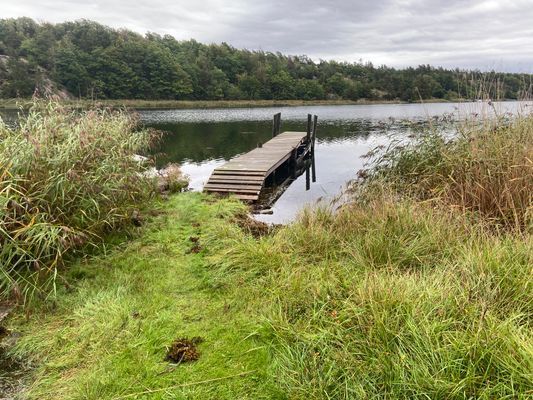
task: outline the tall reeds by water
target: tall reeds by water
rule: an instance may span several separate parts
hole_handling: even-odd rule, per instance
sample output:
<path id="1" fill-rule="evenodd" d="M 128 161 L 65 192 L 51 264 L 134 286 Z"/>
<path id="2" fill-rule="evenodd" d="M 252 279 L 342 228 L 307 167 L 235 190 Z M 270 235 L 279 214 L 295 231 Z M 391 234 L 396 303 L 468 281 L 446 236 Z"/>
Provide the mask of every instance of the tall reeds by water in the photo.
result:
<path id="1" fill-rule="evenodd" d="M 475 214 L 493 228 L 508 228 L 523 231 L 532 228 L 533 176 L 533 115 L 526 112 L 516 115 L 500 114 L 495 110 L 490 117 L 472 118 L 457 125 L 455 133 L 447 136 L 435 129 L 426 130 L 416 135 L 412 141 L 391 146 L 386 153 L 380 154 L 375 158 L 373 168 L 369 171 L 366 188 L 378 185 L 387 187 L 403 197 L 410 197 Z"/>
<path id="2" fill-rule="evenodd" d="M 92 110 L 80 112 L 62 107 L 54 102 L 35 102 L 27 114 L 21 114 L 18 124 L 12 128 L 0 120 L 0 290 L 2 296 L 14 296 L 22 300 L 34 294 L 46 295 L 54 288 L 57 271 L 66 255 L 76 249 L 97 242 L 101 234 L 114 229 L 128 218 L 134 206 L 146 199 L 153 191 L 152 180 L 141 173 L 148 167 L 137 161 L 134 155 L 147 149 L 155 137 L 151 132 L 136 129 L 137 121 L 124 111 Z"/>

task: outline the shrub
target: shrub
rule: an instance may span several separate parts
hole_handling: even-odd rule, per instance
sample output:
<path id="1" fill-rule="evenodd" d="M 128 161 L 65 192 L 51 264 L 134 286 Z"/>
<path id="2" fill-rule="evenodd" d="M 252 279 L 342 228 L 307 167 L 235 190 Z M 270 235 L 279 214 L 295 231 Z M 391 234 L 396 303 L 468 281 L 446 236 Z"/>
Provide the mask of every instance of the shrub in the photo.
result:
<path id="1" fill-rule="evenodd" d="M 180 166 L 177 164 L 171 163 L 161 170 L 157 172 L 158 186 L 159 191 L 163 193 L 177 193 L 181 192 L 187 188 L 189 183 L 187 176 L 183 175 Z"/>
<path id="2" fill-rule="evenodd" d="M 0 119 L 0 287 L 4 296 L 10 293 L 20 297 L 36 291 L 46 293 L 53 288 L 58 269 L 67 253 L 84 245 L 95 243 L 101 234 L 117 227 L 130 215 L 132 207 L 147 198 L 153 191 L 153 180 L 142 173 L 147 167 L 135 159 L 134 155 L 147 149 L 154 137 L 148 130 L 136 131 L 136 120 L 124 111 L 92 110 L 81 112 L 64 108 L 52 102 L 47 103 L 35 102 L 26 116 L 21 116 L 17 127 L 9 127 Z"/>

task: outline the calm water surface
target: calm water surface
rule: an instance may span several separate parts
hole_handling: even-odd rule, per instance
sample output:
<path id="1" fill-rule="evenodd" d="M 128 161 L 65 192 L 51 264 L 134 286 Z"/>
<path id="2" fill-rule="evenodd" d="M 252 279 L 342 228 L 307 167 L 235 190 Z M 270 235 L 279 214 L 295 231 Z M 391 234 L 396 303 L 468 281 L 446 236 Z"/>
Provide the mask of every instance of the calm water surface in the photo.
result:
<path id="1" fill-rule="evenodd" d="M 166 132 L 156 157 L 159 167 L 171 162 L 181 163 L 184 174 L 189 175 L 192 190 L 201 190 L 214 169 L 236 155 L 246 152 L 269 140 L 271 136 L 271 122 L 273 114 L 282 112 L 282 131 L 289 130 L 305 131 L 307 114 L 316 114 L 319 118 L 315 156 L 316 160 L 317 180 L 307 192 L 305 188 L 305 174 L 295 180 L 272 206 L 273 215 L 257 215 L 258 219 L 268 222 L 283 223 L 292 220 L 302 207 L 320 202 L 329 202 L 341 194 L 347 183 L 356 177 L 357 171 L 364 167 L 368 160 L 362 156 L 377 146 L 389 144 L 391 136 L 408 135 L 429 122 L 442 124 L 442 119 L 458 119 L 474 114 L 492 114 L 495 110 L 485 104 L 473 103 L 433 103 L 429 104 L 404 104 L 257 108 L 245 109 L 173 110 L 158 110 L 140 111 L 141 119 L 146 125 Z M 522 107 L 518 102 L 495 103 L 497 112 L 515 112 Z"/>
<path id="2" fill-rule="evenodd" d="M 320 201 L 327 202 L 341 194 L 347 182 L 355 178 L 358 170 L 364 167 L 367 161 L 363 156 L 378 145 L 385 145 L 390 142 L 392 136 L 407 136 L 417 129 L 429 123 L 442 124 L 442 119 L 454 120 L 473 115 L 491 115 L 495 110 L 500 113 L 531 109 L 531 104 L 507 102 L 494 104 L 493 108 L 484 103 L 446 103 L 289 107 L 250 108 L 239 109 L 177 110 L 148 110 L 138 111 L 145 126 L 156 128 L 165 132 L 161 145 L 155 152 L 156 162 L 161 167 L 172 162 L 181 164 L 183 172 L 190 177 L 190 185 L 193 190 L 201 190 L 214 169 L 236 155 L 246 152 L 269 140 L 271 136 L 271 122 L 273 114 L 282 112 L 282 130 L 306 131 L 307 113 L 316 114 L 319 118 L 315 156 L 316 160 L 317 181 L 311 185 L 310 191 L 305 190 L 305 174 L 295 180 L 272 206 L 273 214 L 256 216 L 265 222 L 282 223 L 290 221 L 306 205 L 312 205 Z M 0 111 L 0 116 L 9 121 L 16 119 L 16 112 Z"/>

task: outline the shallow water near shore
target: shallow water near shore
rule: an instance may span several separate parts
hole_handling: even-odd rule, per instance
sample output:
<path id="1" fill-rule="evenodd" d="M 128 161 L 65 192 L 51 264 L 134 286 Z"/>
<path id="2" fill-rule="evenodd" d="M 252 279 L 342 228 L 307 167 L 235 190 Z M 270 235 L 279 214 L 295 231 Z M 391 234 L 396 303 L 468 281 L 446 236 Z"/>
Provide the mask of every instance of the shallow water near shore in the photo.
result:
<path id="1" fill-rule="evenodd" d="M 271 138 L 272 116 L 278 112 L 282 113 L 282 130 L 306 131 L 307 114 L 318 114 L 317 144 L 315 153 L 316 181 L 307 191 L 305 173 L 291 183 L 271 207 L 272 214 L 257 215 L 257 219 L 271 223 L 286 223 L 291 221 L 303 207 L 321 202 L 328 205 L 342 193 L 347 183 L 356 178 L 358 171 L 366 166 L 368 159 L 363 156 L 378 146 L 386 146 L 394 138 L 406 137 L 430 125 L 439 129 L 449 129 L 451 122 L 470 117 L 481 117 L 507 113 L 531 112 L 532 103 L 517 102 L 465 103 L 392 104 L 307 106 L 219 109 L 143 110 L 138 111 L 142 122 L 145 126 L 155 128 L 164 132 L 161 143 L 153 152 L 158 168 L 170 163 L 180 163 L 183 172 L 190 177 L 190 189 L 200 191 L 215 168 L 235 156 L 249 151 Z M 10 124 L 17 119 L 17 111 L 0 110 L 0 116 Z"/>
<path id="2" fill-rule="evenodd" d="M 512 102 L 490 104 L 484 103 L 460 103 L 400 104 L 329 106 L 276 107 L 236 109 L 155 110 L 138 111 L 145 125 L 165 132 L 161 145 L 155 152 L 158 167 L 171 162 L 181 163 L 183 172 L 189 176 L 191 190 L 201 190 L 214 169 L 233 157 L 251 150 L 271 138 L 271 118 L 277 111 L 282 113 L 282 131 L 287 130 L 305 131 L 307 114 L 317 114 L 319 119 L 315 157 L 317 179 L 307 191 L 305 174 L 293 181 L 272 206 L 272 214 L 256 215 L 257 220 L 272 223 L 286 223 L 291 221 L 303 207 L 321 202 L 326 205 L 341 195 L 347 183 L 356 178 L 357 171 L 365 167 L 368 159 L 363 156 L 378 146 L 386 146 L 392 139 L 409 135 L 431 124 L 445 130 L 451 122 L 463 118 L 517 112 L 527 108 L 526 103 Z"/>

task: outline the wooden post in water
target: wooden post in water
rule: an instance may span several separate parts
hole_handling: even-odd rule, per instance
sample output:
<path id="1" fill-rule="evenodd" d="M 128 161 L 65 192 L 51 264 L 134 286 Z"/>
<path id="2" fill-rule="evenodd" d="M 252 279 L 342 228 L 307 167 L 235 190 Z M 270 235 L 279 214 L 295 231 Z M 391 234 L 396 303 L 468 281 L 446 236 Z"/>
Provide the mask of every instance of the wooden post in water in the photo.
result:
<path id="1" fill-rule="evenodd" d="M 313 183 L 317 182 L 316 181 L 316 173 L 315 160 L 314 151 L 312 154 L 311 164 L 312 180 Z"/>
<path id="2" fill-rule="evenodd" d="M 306 191 L 310 190 L 310 168 L 309 163 L 306 167 L 306 172 L 305 170 L 306 176 Z"/>
<path id="3" fill-rule="evenodd" d="M 315 156 L 315 145 L 316 135 L 318 116 L 314 114 L 313 123 L 312 137 L 311 148 L 311 164 L 312 178 L 312 182 L 315 183 L 316 181 L 316 177 Z"/>
<path id="4" fill-rule="evenodd" d="M 281 126 L 281 113 L 278 113 L 274 115 L 273 120 L 272 137 L 273 137 L 277 136 L 280 132 Z"/>
<path id="5" fill-rule="evenodd" d="M 307 140 L 307 144 L 309 144 L 311 139 L 311 133 L 312 125 L 311 127 L 312 120 L 312 116 L 313 115 L 309 114 L 307 116 L 307 134 L 306 138 Z"/>
<path id="6" fill-rule="evenodd" d="M 317 115 L 314 115 L 313 121 L 312 136 L 312 147 L 313 153 L 314 151 L 316 136 L 317 125 L 318 117 Z"/>

